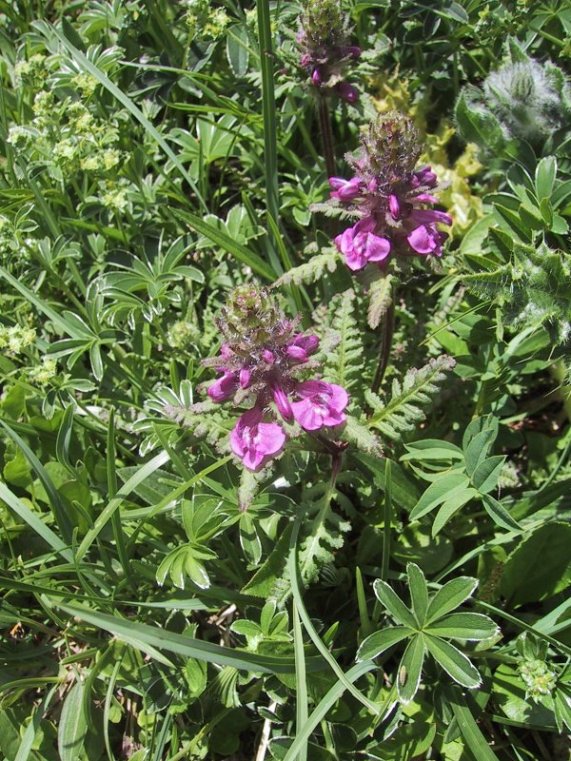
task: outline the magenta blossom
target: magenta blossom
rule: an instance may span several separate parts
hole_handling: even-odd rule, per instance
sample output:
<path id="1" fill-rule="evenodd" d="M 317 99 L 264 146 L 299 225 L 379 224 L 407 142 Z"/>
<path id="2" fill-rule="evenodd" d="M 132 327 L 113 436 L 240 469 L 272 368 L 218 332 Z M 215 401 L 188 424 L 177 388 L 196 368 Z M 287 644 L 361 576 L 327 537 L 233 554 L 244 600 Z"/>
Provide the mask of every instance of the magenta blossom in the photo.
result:
<path id="1" fill-rule="evenodd" d="M 253 471 L 259 470 L 269 459 L 277 454 L 282 448 L 286 439 L 285 433 L 279 424 L 263 422 L 263 412 L 258 408 L 254 408 L 242 414 L 230 435 L 230 443 L 233 453 L 242 460 L 246 468 Z"/>
<path id="2" fill-rule="evenodd" d="M 295 419 L 303 429 L 310 431 L 317 430 L 325 426 L 335 426 L 345 422 L 346 418 L 344 411 L 347 406 L 349 399 L 347 392 L 341 386 L 320 381 L 307 381 L 298 385 L 296 391 L 297 395 L 301 397 L 301 401 L 293 402 L 291 406 Z"/>
<path id="3" fill-rule="evenodd" d="M 366 219 L 359 222 L 352 228 L 348 228 L 341 234 L 334 239 L 337 247 L 344 255 L 347 266 L 354 271 L 362 269 L 370 262 L 383 262 L 389 257 L 391 249 L 391 243 L 389 239 L 376 235 L 372 232 L 375 228 L 374 220 Z"/>

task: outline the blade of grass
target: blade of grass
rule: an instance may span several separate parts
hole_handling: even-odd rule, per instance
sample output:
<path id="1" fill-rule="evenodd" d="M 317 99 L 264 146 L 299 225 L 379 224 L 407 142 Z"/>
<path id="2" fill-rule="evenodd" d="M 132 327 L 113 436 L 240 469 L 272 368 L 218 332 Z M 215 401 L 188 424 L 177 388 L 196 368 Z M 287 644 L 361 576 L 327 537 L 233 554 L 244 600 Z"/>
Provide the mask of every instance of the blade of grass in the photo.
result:
<path id="1" fill-rule="evenodd" d="M 262 83 L 262 105 L 264 128 L 264 161 L 267 217 L 278 226 L 279 214 L 279 195 L 277 151 L 277 126 L 274 84 L 271 20 L 269 0 L 258 0 L 256 4 L 257 8 L 258 30 L 260 53 L 260 68 Z M 282 275 L 283 271 L 276 249 L 276 237 L 275 232 L 270 223 L 271 234 L 268 240 L 269 246 L 268 250 L 269 258 L 276 276 Z"/>
<path id="2" fill-rule="evenodd" d="M 110 412 L 107 439 L 106 463 L 108 492 L 109 497 L 112 498 L 117 494 L 118 486 L 115 464 L 116 451 L 115 442 L 115 435 L 114 412 L 113 407 Z M 130 578 L 130 571 L 129 560 L 126 548 L 126 543 L 122 525 L 119 513 L 115 511 L 112 517 L 112 528 L 118 555 L 125 577 Z"/>
<path id="3" fill-rule="evenodd" d="M 48 527 L 44 523 L 40 518 L 18 499 L 4 483 L 0 481 L 0 497 L 18 516 L 22 520 L 36 533 L 56 552 L 69 562 L 73 562 L 73 553 L 65 543 Z"/>
<path id="4" fill-rule="evenodd" d="M 12 440 L 21 450 L 42 484 L 48 497 L 52 511 L 58 527 L 67 545 L 71 545 L 72 526 L 60 496 L 47 472 L 36 456 L 21 437 L 6 423 L 0 420 L 0 425 Z"/>
<path id="5" fill-rule="evenodd" d="M 317 649 L 329 665 L 342 684 L 352 695 L 375 715 L 379 714 L 379 708 L 348 681 L 345 674 L 317 633 L 303 602 L 298 577 L 297 548 L 297 540 L 304 513 L 300 512 L 295 519 L 290 542 L 290 550 L 287 563 L 293 599 L 297 606 L 300 617 L 307 632 Z"/>
<path id="6" fill-rule="evenodd" d="M 173 214 L 185 222 L 193 229 L 230 254 L 236 259 L 249 267 L 260 276 L 273 281 L 275 278 L 275 274 L 271 267 L 267 264 L 256 254 L 223 232 L 199 217 L 185 210 L 176 209 L 172 209 Z"/>
<path id="7" fill-rule="evenodd" d="M 102 512 L 96 519 L 93 527 L 86 534 L 78 548 L 77 553 L 77 561 L 79 562 L 84 556 L 101 531 L 127 496 L 140 484 L 156 470 L 169 461 L 168 453 L 161 452 L 142 466 L 121 488 L 120 488 L 115 497 L 112 498 Z"/>
<path id="8" fill-rule="evenodd" d="M 51 702 L 54 695 L 60 687 L 59 680 L 48 693 L 47 693 L 41 703 L 34 710 L 30 721 L 24 733 L 14 761 L 27 761 L 30 756 L 36 735 L 40 727 L 40 723 L 45 713 Z"/>
<path id="9" fill-rule="evenodd" d="M 79 606 L 64 605 L 54 602 L 57 607 L 67 613 L 108 632 L 141 650 L 145 651 L 150 647 L 168 651 L 186 658 L 192 658 L 224 666 L 231 666 L 240 670 L 258 673 L 295 674 L 295 662 L 294 658 L 256 654 L 236 650 L 166 630 L 162 627 L 157 627 L 127 619 L 120 618 Z M 309 671 L 322 670 L 324 665 L 320 658 L 309 658 L 306 662 Z"/>
<path id="10" fill-rule="evenodd" d="M 292 609 L 295 660 L 296 668 L 296 731 L 298 735 L 308 718 L 308 702 L 306 678 L 305 659 L 302 628 L 296 604 L 294 599 Z M 307 761 L 307 742 L 302 744 L 298 755 L 299 761 Z"/>
<path id="11" fill-rule="evenodd" d="M 459 692 L 455 690 L 449 690 L 447 693 L 448 700 L 458 724 L 461 734 L 474 757 L 480 761 L 499 761 L 498 756 L 490 749 L 488 739 L 484 736 L 475 720 L 473 715 L 466 703 L 459 697 Z"/>
<path id="12" fill-rule="evenodd" d="M 294 761 L 300 757 L 299 755 L 303 747 L 307 745 L 308 739 L 313 731 L 323 719 L 343 694 L 347 688 L 345 684 L 338 680 L 321 700 L 302 727 L 297 730 L 295 739 L 282 761 Z M 372 661 L 364 661 L 354 666 L 345 674 L 346 680 L 351 685 L 358 679 L 365 674 L 378 668 Z"/>

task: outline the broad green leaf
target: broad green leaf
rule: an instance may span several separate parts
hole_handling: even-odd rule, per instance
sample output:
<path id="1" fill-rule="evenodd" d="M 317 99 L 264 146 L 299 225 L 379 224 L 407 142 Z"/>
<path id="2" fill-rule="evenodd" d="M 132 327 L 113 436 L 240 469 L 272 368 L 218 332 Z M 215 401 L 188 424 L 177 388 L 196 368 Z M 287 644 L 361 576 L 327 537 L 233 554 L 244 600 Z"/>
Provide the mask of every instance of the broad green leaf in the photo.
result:
<path id="1" fill-rule="evenodd" d="M 412 639 L 411 639 L 400 662 L 397 680 L 397 688 L 399 697 L 403 704 L 407 704 L 412 701 L 418 690 L 426 651 L 425 646 L 425 639 L 423 634 L 419 633 Z"/>
<path id="2" fill-rule="evenodd" d="M 64 702 L 60 719 L 58 723 L 58 749 L 61 761 L 77 761 L 82 755 L 84 743 L 88 732 L 90 720 L 88 710 L 89 695 L 86 695 L 86 683 L 82 681 L 77 681 L 67 695 Z"/>
<path id="3" fill-rule="evenodd" d="M 417 629 L 418 625 L 414 616 L 410 610 L 387 582 L 377 579 L 373 586 L 376 597 L 387 610 L 390 615 L 396 620 L 398 624 L 401 624 L 412 629 Z"/>
<path id="4" fill-rule="evenodd" d="M 405 444 L 408 453 L 400 457 L 401 461 L 418 460 L 418 461 L 429 460 L 463 460 L 463 453 L 461 449 L 452 443 L 443 440 L 431 439 L 426 439 L 421 441 Z"/>
<path id="5" fill-rule="evenodd" d="M 514 605 L 520 605 L 529 602 L 536 602 L 550 597 L 568 588 L 571 583 L 571 524 L 560 521 L 556 521 L 541 526 L 523 540 L 509 556 L 504 567 L 501 583 L 502 594 Z"/>
<path id="6" fill-rule="evenodd" d="M 421 497 L 411 512 L 410 517 L 411 520 L 416 520 L 427 514 L 453 496 L 453 494 L 459 493 L 469 487 L 469 480 L 465 474 L 461 472 L 455 472 L 444 474 L 430 485 Z"/>
<path id="7" fill-rule="evenodd" d="M 426 633 L 426 646 L 433 657 L 442 668 L 458 683 L 467 688 L 473 688 L 477 687 L 481 684 L 482 680 L 478 671 L 467 657 L 454 646 L 442 639 Z"/>
<path id="8" fill-rule="evenodd" d="M 471 478 L 479 465 L 485 460 L 496 437 L 497 433 L 495 428 L 486 428 L 474 436 L 464 450 L 466 466 L 466 471 Z"/>
<path id="9" fill-rule="evenodd" d="M 432 536 L 436 537 L 446 523 L 451 519 L 453 515 L 473 498 L 478 496 L 478 492 L 471 488 L 461 488 L 463 489 L 453 491 L 450 496 L 439 509 L 435 517 L 432 528 Z"/>
<path id="10" fill-rule="evenodd" d="M 427 624 L 437 620 L 458 607 L 473 594 L 478 584 L 478 580 L 470 577 L 458 577 L 446 583 L 434 596 L 430 601 L 427 616 Z"/>
<path id="11" fill-rule="evenodd" d="M 362 643 L 357 653 L 356 660 L 361 661 L 370 660 L 377 657 L 389 648 L 413 634 L 413 630 L 402 626 L 391 627 L 375 632 L 367 637 Z"/>
<path id="12" fill-rule="evenodd" d="M 423 626 L 425 621 L 428 604 L 428 590 L 425 576 L 421 568 L 416 563 L 407 563 L 407 573 L 411 598 L 411 606 L 419 627 Z"/>
<path id="13" fill-rule="evenodd" d="M 425 631 L 436 636 L 455 639 L 476 641 L 490 638 L 498 633 L 499 629 L 493 621 L 489 617 L 482 614 L 466 612 L 459 612 L 450 614 L 426 627 Z"/>
<path id="14" fill-rule="evenodd" d="M 506 508 L 497 500 L 489 494 L 484 494 L 482 500 L 483 506 L 488 514 L 497 525 L 509 531 L 516 531 L 520 532 L 522 529 L 520 525 L 512 518 Z"/>
<path id="15" fill-rule="evenodd" d="M 483 460 L 475 469 L 471 476 L 472 483 L 481 494 L 486 494 L 496 488 L 506 457 L 502 455 L 496 455 Z"/>

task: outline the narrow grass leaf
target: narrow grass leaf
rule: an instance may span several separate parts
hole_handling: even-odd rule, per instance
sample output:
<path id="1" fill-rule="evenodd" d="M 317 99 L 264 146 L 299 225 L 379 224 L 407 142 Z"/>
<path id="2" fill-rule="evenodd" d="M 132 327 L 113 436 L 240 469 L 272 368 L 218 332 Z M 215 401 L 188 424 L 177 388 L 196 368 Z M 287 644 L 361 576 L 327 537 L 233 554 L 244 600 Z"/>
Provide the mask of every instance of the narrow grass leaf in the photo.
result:
<path id="1" fill-rule="evenodd" d="M 294 644 L 294 648 L 296 671 L 296 731 L 299 733 L 307 721 L 308 715 L 308 700 L 306 679 L 305 656 L 303 642 L 303 634 L 301 624 L 297 607 L 294 600 L 292 609 Z M 298 754 L 299 761 L 307 761 L 307 743 L 303 743 Z"/>
<path id="2" fill-rule="evenodd" d="M 69 548 L 38 516 L 16 497 L 4 483 L 0 481 L 0 497 L 18 516 L 23 521 L 54 550 L 64 558 L 68 562 L 73 563 L 74 558 L 73 553 Z"/>
<path id="3" fill-rule="evenodd" d="M 460 696 L 457 690 L 451 691 L 448 697 L 448 702 L 458 723 L 459 728 L 466 745 L 476 760 L 481 761 L 500 761 L 489 745 L 489 739 L 484 736 L 465 701 Z"/>
<path id="4" fill-rule="evenodd" d="M 218 645 L 166 630 L 162 627 L 157 627 L 131 620 L 120 618 L 79 606 L 73 606 L 56 603 L 57 607 L 69 614 L 87 622 L 98 628 L 109 632 L 139 649 L 145 650 L 147 646 L 174 653 L 185 658 L 192 658 L 255 673 L 295 674 L 295 662 L 293 658 L 250 653 Z M 308 671 L 322 670 L 325 664 L 318 658 L 308 658 L 305 663 Z"/>

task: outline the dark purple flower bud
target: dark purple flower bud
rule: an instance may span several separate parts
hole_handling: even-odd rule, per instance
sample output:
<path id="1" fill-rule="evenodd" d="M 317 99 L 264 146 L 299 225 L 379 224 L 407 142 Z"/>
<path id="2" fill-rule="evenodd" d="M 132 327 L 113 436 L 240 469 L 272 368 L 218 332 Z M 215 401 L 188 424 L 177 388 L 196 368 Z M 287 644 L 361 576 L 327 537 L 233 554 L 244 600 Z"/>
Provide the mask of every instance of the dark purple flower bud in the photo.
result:
<path id="1" fill-rule="evenodd" d="M 268 349 L 264 349 L 262 352 L 262 358 L 266 364 L 271 365 L 275 362 L 275 356 L 273 352 Z"/>
<path id="2" fill-rule="evenodd" d="M 282 388 L 278 385 L 274 385 L 272 392 L 274 400 L 280 414 L 286 421 L 291 422 L 293 419 L 293 412 L 288 397 Z"/>
<path id="3" fill-rule="evenodd" d="M 334 88 L 339 97 L 347 102 L 352 104 L 357 102 L 359 98 L 359 94 L 356 88 L 352 85 L 347 82 L 341 82 Z"/>
<path id="4" fill-rule="evenodd" d="M 319 338 L 312 334 L 308 335 L 302 334 L 296 334 L 287 349 L 295 347 L 300 348 L 305 352 L 306 356 L 313 354 L 319 348 Z"/>
<path id="5" fill-rule="evenodd" d="M 303 68 L 307 68 L 311 63 L 312 59 L 310 54 L 306 53 L 304 53 L 300 58 L 300 64 Z"/>
<path id="6" fill-rule="evenodd" d="M 233 372 L 225 372 L 222 376 L 209 386 L 207 390 L 207 394 L 213 401 L 218 403 L 226 400 L 234 394 L 237 388 L 238 383 L 237 374 Z"/>
<path id="7" fill-rule="evenodd" d="M 250 369 L 246 368 L 242 368 L 239 373 L 239 380 L 241 388 L 245 389 L 249 386 L 251 379 L 251 373 Z"/>
<path id="8" fill-rule="evenodd" d="M 360 47 L 355 45 L 345 47 L 344 51 L 344 55 L 350 56 L 353 59 L 357 59 L 361 56 L 361 52 L 362 52 Z"/>
<path id="9" fill-rule="evenodd" d="M 329 180 L 330 187 L 332 188 L 331 197 L 343 202 L 349 202 L 356 199 L 361 194 L 362 182 L 359 178 L 355 177 L 349 180 L 337 177 L 331 177 Z"/>
<path id="10" fill-rule="evenodd" d="M 396 220 L 399 218 L 400 210 L 400 205 L 399 200 L 397 196 L 392 193 L 389 197 L 389 209 L 392 217 Z"/>
<path id="11" fill-rule="evenodd" d="M 318 67 L 315 67 L 311 75 L 311 80 L 313 85 L 317 87 L 319 87 L 322 83 L 322 79 L 321 74 Z"/>
<path id="12" fill-rule="evenodd" d="M 419 185 L 424 185 L 432 188 L 436 187 L 437 183 L 437 178 L 436 174 L 432 171 L 431 167 L 427 166 L 415 172 L 413 176 L 413 183 L 414 181 L 415 177 Z"/>

